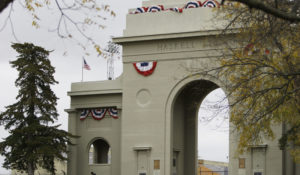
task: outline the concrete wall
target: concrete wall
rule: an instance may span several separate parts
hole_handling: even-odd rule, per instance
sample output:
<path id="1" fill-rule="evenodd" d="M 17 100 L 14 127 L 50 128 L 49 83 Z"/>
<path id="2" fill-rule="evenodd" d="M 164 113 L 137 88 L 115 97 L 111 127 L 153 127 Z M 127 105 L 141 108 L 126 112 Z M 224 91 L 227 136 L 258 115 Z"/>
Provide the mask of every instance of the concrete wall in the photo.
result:
<path id="1" fill-rule="evenodd" d="M 198 103 L 214 88 L 221 87 L 227 94 L 225 86 L 228 80 L 217 77 L 207 76 L 197 73 L 197 70 L 213 68 L 217 65 L 216 58 L 221 57 L 227 44 L 234 35 L 215 36 L 224 25 L 224 21 L 213 21 L 216 15 L 211 8 L 199 8 L 195 9 L 187 9 L 181 14 L 169 11 L 163 12 L 127 15 L 127 24 L 123 37 L 113 39 L 123 46 L 123 76 L 116 81 L 79 83 L 73 84 L 70 92 L 71 100 L 71 107 L 69 111 L 69 132 L 83 136 L 73 142 L 79 145 L 70 148 L 70 160 L 68 168 L 69 175 L 81 175 L 90 173 L 91 169 L 104 174 L 108 172 L 114 175 L 136 175 L 140 173 L 164 175 L 170 175 L 173 171 L 172 166 L 174 154 L 178 154 L 179 169 L 177 173 L 183 175 L 196 174 L 197 140 L 197 123 L 196 116 L 198 109 L 186 110 L 191 104 L 187 103 L 193 96 L 181 95 L 183 89 L 194 82 L 199 82 L 198 86 L 202 86 L 201 96 L 197 97 Z M 89 143 L 96 138 L 104 138 L 112 147 L 112 165 L 95 166 L 88 166 L 88 151 Z M 104 120 L 95 122 L 91 119 L 79 121 L 79 110 L 84 108 L 107 107 L 116 105 L 122 115 L 119 119 Z M 275 141 L 267 141 L 264 166 L 266 175 L 282 175 L 282 153 L 278 148 Z M 238 168 L 238 156 L 236 152 L 236 146 L 238 135 L 234 132 L 230 132 L 230 165 L 229 170 L 231 175 L 249 175 L 253 173 L 251 169 L 253 162 L 251 152 L 242 156 L 246 157 L 246 170 L 241 172 Z M 132 63 L 157 61 L 157 66 L 152 75 L 146 77 L 138 74 Z M 161 3 L 168 5 L 177 4 L 181 5 L 187 2 L 183 0 L 154 1 L 144 2 L 144 5 L 157 5 Z M 154 161 L 160 163 L 159 169 L 154 169 Z M 280 135 L 280 128 L 277 133 Z"/>
<path id="2" fill-rule="evenodd" d="M 150 163 L 150 167 L 153 160 L 158 159 L 163 163 L 161 167 L 161 174 L 170 174 L 170 165 L 173 152 L 173 145 L 170 144 L 173 133 L 171 133 L 171 126 L 173 105 L 174 101 L 168 101 L 172 91 L 178 84 L 184 80 L 191 81 L 202 79 L 206 79 L 206 77 L 194 76 L 192 80 L 187 80 L 190 76 L 192 72 L 186 70 L 193 66 L 195 69 L 206 65 L 214 59 L 207 56 L 201 58 L 202 51 L 195 48 L 203 44 L 204 38 L 199 37 L 191 40 L 185 39 L 179 39 L 143 42 L 137 43 L 127 43 L 123 45 L 124 51 L 123 60 L 124 58 L 123 89 L 123 107 L 122 134 L 122 144 L 121 157 L 122 161 L 121 170 L 122 174 L 135 174 L 136 172 L 136 163 L 133 147 L 140 145 L 151 147 Z M 137 61 L 150 61 L 152 60 L 158 60 L 157 67 L 152 75 L 148 77 L 144 77 L 136 72 L 132 64 Z M 195 132 L 196 126 L 192 127 L 186 127 L 186 133 L 190 133 L 190 137 L 195 136 Z M 196 160 L 196 144 L 189 144 L 194 146 L 192 153 Z M 161 49 L 161 44 L 171 48 L 167 50 Z M 172 48 L 174 42 L 179 44 L 173 47 L 182 47 L 180 48 Z M 172 109 L 168 110 L 166 106 L 170 103 Z M 179 95 L 177 89 L 173 96 Z M 193 125 L 198 122 L 192 118 Z M 195 116 L 197 111 L 190 115 Z M 136 126 L 131 124 L 136 122 Z M 150 174 L 154 173 L 150 169 Z M 178 142 L 175 138 L 174 143 Z M 196 143 L 195 139 L 191 140 Z M 191 52 L 187 50 L 195 50 Z M 176 126 L 179 122 L 175 122 Z M 191 45 L 190 48 L 186 45 Z M 191 149 L 186 149 L 190 151 Z"/>
<path id="3" fill-rule="evenodd" d="M 103 82 L 97 82 L 77 83 L 73 84 L 69 94 L 71 97 L 71 104 L 70 109 L 66 110 L 69 114 L 69 131 L 73 134 L 81 137 L 77 139 L 72 139 L 76 146 L 70 146 L 71 151 L 68 155 L 69 159 L 68 168 L 68 174 L 73 175 L 91 174 L 92 171 L 97 174 L 118 175 L 120 174 L 120 150 L 122 110 L 122 95 L 119 79 L 109 82 L 113 85 L 109 86 Z M 89 164 L 89 148 L 93 141 L 98 139 L 103 139 L 110 145 L 111 151 L 111 164 Z M 79 119 L 82 109 L 88 109 L 99 108 L 102 107 L 117 107 L 119 119 L 115 119 L 111 117 L 106 112 L 106 116 L 101 120 L 95 120 L 90 115 L 84 120 Z M 107 93 L 111 93 L 108 97 Z"/>
<path id="4" fill-rule="evenodd" d="M 261 172 L 265 175 L 297 175 L 300 171 L 300 165 L 295 163 L 290 155 L 288 151 L 283 151 L 279 149 L 278 139 L 282 134 L 282 125 L 274 125 L 272 129 L 273 129 L 275 138 L 274 140 L 265 139 L 261 145 L 255 146 L 250 146 L 249 151 L 240 156 L 236 152 L 238 137 L 235 133 L 231 134 L 231 140 L 230 138 L 231 144 L 230 149 L 232 153 L 229 155 L 233 156 L 229 159 L 231 160 L 229 165 L 230 167 L 230 175 L 253 175 L 254 172 Z M 238 158 L 245 158 L 246 162 L 245 168 L 239 169 Z M 254 152 L 255 149 L 259 149 L 262 151 L 258 157 Z M 259 166 L 263 164 L 263 167 Z"/>
<path id="5" fill-rule="evenodd" d="M 178 156 L 177 157 L 177 167 L 176 172 L 177 170 L 177 175 L 183 175 L 184 173 L 184 158 L 185 152 L 184 147 L 185 143 L 184 140 L 185 134 L 184 130 L 185 126 L 184 117 L 184 100 L 182 96 L 180 98 L 179 96 L 174 104 L 173 119 L 172 129 L 173 137 L 172 136 L 173 142 L 173 154 L 177 152 Z M 172 171 L 174 171 L 173 168 Z"/>

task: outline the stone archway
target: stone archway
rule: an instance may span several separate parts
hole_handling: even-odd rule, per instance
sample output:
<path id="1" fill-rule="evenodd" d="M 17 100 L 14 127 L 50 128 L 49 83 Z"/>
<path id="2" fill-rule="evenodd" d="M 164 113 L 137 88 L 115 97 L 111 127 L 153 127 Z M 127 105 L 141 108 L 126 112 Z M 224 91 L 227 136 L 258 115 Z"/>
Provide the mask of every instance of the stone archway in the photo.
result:
<path id="1" fill-rule="evenodd" d="M 187 174 L 196 174 L 197 162 L 197 143 L 198 119 L 197 115 L 199 107 L 201 103 L 205 96 L 218 87 L 216 84 L 206 80 L 199 80 L 191 82 L 184 87 L 179 93 L 173 104 L 172 119 L 172 135 L 173 155 L 172 166 L 171 170 L 172 174 L 182 175 Z"/>
<path id="2" fill-rule="evenodd" d="M 199 75 L 195 72 L 204 69 L 212 69 L 220 63 L 216 59 L 222 57 L 226 48 L 225 41 L 231 41 L 234 33 L 220 35 L 225 21 L 220 20 L 214 21 L 216 12 L 210 8 L 190 8 L 179 14 L 170 10 L 154 13 L 136 14 L 133 8 L 129 13 L 123 37 L 114 38 L 114 42 L 123 45 L 123 75 L 116 80 L 106 81 L 73 83 L 69 94 L 71 98 L 71 106 L 69 110 L 69 130 L 72 134 L 83 136 L 76 141 L 77 147 L 70 148 L 71 152 L 68 156 L 71 160 L 68 164 L 68 174 L 79 175 L 89 172 L 87 159 L 81 159 L 84 154 L 85 146 L 91 138 L 106 136 L 114 153 L 110 167 L 94 167 L 98 174 L 125 175 L 172 175 L 175 170 L 178 175 L 192 175 L 196 173 L 197 146 L 197 127 L 196 116 L 200 103 L 207 94 L 215 88 L 220 87 L 228 94 L 225 84 L 230 84 L 230 80 L 212 75 L 212 77 Z M 278 175 L 284 167 L 285 159 L 282 152 L 277 148 L 278 144 L 272 141 L 267 141 L 263 144 L 251 148 L 252 151 L 238 157 L 234 154 L 236 150 L 238 139 L 238 133 L 231 132 L 229 138 L 229 170 L 231 175 L 249 175 L 255 172 L 262 172 L 267 175 Z M 80 120 L 80 111 L 93 108 L 103 108 L 117 106 L 120 119 L 116 120 L 106 120 L 96 121 Z M 143 3 L 144 8 L 160 5 L 167 7 L 182 7 L 189 1 L 185 0 L 150 0 Z M 136 70 L 135 64 L 154 63 L 158 65 L 148 77 Z M 260 165 L 263 169 L 255 169 L 256 164 L 251 160 L 261 160 Z M 278 135 L 282 134 L 280 127 L 275 131 Z M 178 169 L 172 170 L 174 164 Z M 258 154 L 262 150 L 265 154 Z M 104 174 L 102 168 L 106 168 Z M 230 105 L 232 100 L 228 99 Z M 274 164 L 279 166 L 270 166 Z"/>
<path id="3" fill-rule="evenodd" d="M 178 175 L 193 174 L 197 174 L 197 147 L 198 116 L 197 116 L 199 108 L 203 100 L 209 93 L 218 88 L 222 87 L 222 81 L 215 79 L 211 77 L 201 77 L 195 74 L 190 76 L 183 79 L 174 87 L 169 95 L 168 101 L 166 107 L 166 129 L 167 127 L 166 136 L 166 155 L 167 159 L 165 163 L 166 169 L 165 174 Z M 168 164 L 168 157 L 171 158 L 169 160 L 170 164 Z M 167 167 L 170 166 L 169 170 Z"/>

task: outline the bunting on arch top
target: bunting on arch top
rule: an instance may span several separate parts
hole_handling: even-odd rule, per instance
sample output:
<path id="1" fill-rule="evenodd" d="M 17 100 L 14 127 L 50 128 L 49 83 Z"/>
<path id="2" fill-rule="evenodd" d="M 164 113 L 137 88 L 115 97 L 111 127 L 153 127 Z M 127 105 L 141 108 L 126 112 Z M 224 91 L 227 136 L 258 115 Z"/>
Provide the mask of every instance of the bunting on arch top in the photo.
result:
<path id="1" fill-rule="evenodd" d="M 134 9 L 136 10 L 130 13 L 132 14 L 137 14 L 149 12 L 155 12 L 164 11 L 164 6 L 162 5 L 154 5 L 156 6 L 146 7 L 141 7 Z"/>
<path id="2" fill-rule="evenodd" d="M 157 6 L 153 6 L 149 7 L 147 12 L 155 12 L 164 11 L 164 6 L 162 5 L 155 5 Z"/>
<path id="3" fill-rule="evenodd" d="M 207 0 L 203 2 L 201 6 L 203 7 L 218 8 L 220 7 L 220 3 L 218 1 L 214 0 Z"/>
<path id="4" fill-rule="evenodd" d="M 191 1 L 187 3 L 184 8 L 186 9 L 191 8 L 197 8 L 202 7 L 202 5 L 201 1 Z"/>
<path id="5" fill-rule="evenodd" d="M 89 115 L 90 113 L 92 117 L 96 120 L 100 120 L 104 118 L 106 113 L 108 113 L 112 118 L 116 119 L 120 118 L 118 116 L 118 111 L 116 107 L 111 107 L 107 108 L 103 108 L 89 109 L 83 109 L 80 115 L 80 120 L 82 120 L 86 119 Z"/>
<path id="6" fill-rule="evenodd" d="M 216 0 L 206 0 L 202 2 L 200 1 L 190 1 L 187 3 L 182 7 L 178 7 L 164 8 L 164 6 L 163 5 L 159 5 L 148 7 L 141 7 L 137 8 L 132 12 L 129 14 L 137 14 L 151 12 L 168 11 L 172 11 L 180 13 L 182 13 L 184 9 L 195 8 L 203 7 L 218 8 L 220 7 L 220 3 Z"/>

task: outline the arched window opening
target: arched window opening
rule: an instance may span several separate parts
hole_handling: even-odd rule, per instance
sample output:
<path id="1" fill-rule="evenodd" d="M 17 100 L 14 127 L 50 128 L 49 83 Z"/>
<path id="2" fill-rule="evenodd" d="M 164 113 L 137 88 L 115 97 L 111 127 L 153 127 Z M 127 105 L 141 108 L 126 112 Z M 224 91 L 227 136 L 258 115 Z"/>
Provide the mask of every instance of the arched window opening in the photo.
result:
<path id="1" fill-rule="evenodd" d="M 101 139 L 96 139 L 91 145 L 89 151 L 89 164 L 110 164 L 111 160 L 111 149 L 109 145 L 105 140 Z"/>

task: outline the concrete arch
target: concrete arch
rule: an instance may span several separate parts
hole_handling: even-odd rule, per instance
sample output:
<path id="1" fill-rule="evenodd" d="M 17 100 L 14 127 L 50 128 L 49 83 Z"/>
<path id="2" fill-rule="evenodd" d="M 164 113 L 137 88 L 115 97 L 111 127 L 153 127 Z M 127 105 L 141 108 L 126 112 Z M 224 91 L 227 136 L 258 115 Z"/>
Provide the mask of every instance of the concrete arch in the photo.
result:
<path id="1" fill-rule="evenodd" d="M 165 174 L 172 174 L 173 151 L 173 116 L 174 106 L 178 97 L 182 94 L 185 88 L 192 84 L 196 82 L 210 83 L 210 86 L 207 93 L 203 94 L 203 98 L 198 101 L 197 107 L 198 109 L 205 97 L 205 96 L 215 89 L 220 88 L 224 91 L 227 96 L 228 93 L 224 87 L 225 87 L 225 83 L 219 79 L 217 79 L 214 77 L 207 75 L 201 75 L 196 73 L 182 79 L 175 84 L 171 90 L 169 94 L 166 102 L 165 115 L 165 160 Z"/>
<path id="2" fill-rule="evenodd" d="M 112 148 L 110 143 L 105 139 L 101 137 L 94 137 L 89 143 L 87 149 L 86 154 L 88 154 L 88 157 L 90 160 L 90 156 L 94 157 L 93 158 L 93 163 L 91 164 L 110 164 L 111 158 L 111 153 L 112 155 L 111 148 Z M 93 144 L 93 151 L 92 155 L 90 155 L 90 150 L 92 146 Z"/>
<path id="3" fill-rule="evenodd" d="M 195 74 L 192 74 L 183 78 L 176 83 L 171 90 L 168 96 L 168 98 L 166 102 L 166 114 L 169 108 L 170 110 L 173 101 L 184 87 L 190 83 L 194 81 L 203 80 L 209 81 L 214 83 L 224 91 L 227 96 L 228 93 L 225 88 L 225 82 L 212 76 L 208 75 L 202 75 L 198 73 L 193 73 Z"/>
<path id="4" fill-rule="evenodd" d="M 95 142 L 97 140 L 104 140 L 111 148 L 111 145 L 109 141 L 103 137 L 95 137 L 91 139 L 86 146 L 86 151 L 88 154 L 89 150 L 89 149 L 93 142 Z"/>

